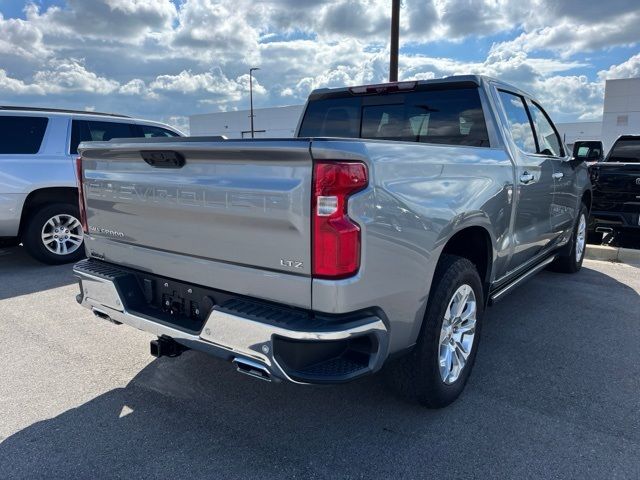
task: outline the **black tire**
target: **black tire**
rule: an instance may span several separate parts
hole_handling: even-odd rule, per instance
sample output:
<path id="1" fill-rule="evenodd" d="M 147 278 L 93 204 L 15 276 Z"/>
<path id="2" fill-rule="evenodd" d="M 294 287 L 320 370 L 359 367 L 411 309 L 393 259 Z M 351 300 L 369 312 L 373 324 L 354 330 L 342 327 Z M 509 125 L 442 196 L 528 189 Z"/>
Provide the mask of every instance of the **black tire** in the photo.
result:
<path id="1" fill-rule="evenodd" d="M 85 251 L 83 242 L 73 253 L 63 254 L 57 254 L 49 250 L 44 243 L 42 239 L 42 232 L 44 227 L 48 220 L 58 215 L 63 215 L 72 216 L 76 219 L 80 219 L 79 209 L 76 205 L 65 203 L 55 203 L 41 207 L 32 213 L 27 220 L 22 236 L 22 242 L 25 248 L 30 255 L 37 260 L 47 264 L 61 264 L 78 261 L 85 256 Z"/>
<path id="2" fill-rule="evenodd" d="M 394 362 L 386 370 L 387 380 L 402 396 L 429 408 L 439 408 L 449 405 L 460 396 L 470 375 L 476 357 L 481 330 L 484 301 L 482 283 L 476 268 L 469 260 L 458 256 L 444 254 L 439 261 L 432 283 L 432 290 L 428 303 L 420 334 L 416 345 L 410 353 Z M 465 284 L 471 287 L 476 299 L 476 316 L 475 333 L 467 361 L 457 379 L 448 385 L 441 377 L 439 365 L 440 335 L 446 311 L 456 291 Z"/>
<path id="3" fill-rule="evenodd" d="M 582 204 L 573 230 L 572 238 L 567 246 L 550 266 L 550 270 L 562 273 L 576 273 L 581 269 L 585 255 L 586 249 L 586 223 L 588 219 L 588 213 L 586 205 Z M 578 232 L 582 218 L 584 218 L 585 225 L 583 249 L 579 259 L 577 258 L 576 251 L 578 243 Z"/>

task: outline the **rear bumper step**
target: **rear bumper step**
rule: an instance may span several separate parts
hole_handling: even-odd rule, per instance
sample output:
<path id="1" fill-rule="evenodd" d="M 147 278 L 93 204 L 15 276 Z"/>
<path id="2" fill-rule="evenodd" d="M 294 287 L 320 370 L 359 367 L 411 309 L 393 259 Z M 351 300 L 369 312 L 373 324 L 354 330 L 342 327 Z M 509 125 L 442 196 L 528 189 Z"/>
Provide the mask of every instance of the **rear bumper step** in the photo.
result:
<path id="1" fill-rule="evenodd" d="M 202 351 L 235 363 L 240 372 L 266 380 L 283 380 L 299 383 L 339 383 L 348 381 L 379 370 L 388 355 L 388 331 L 380 315 L 369 311 L 337 316 L 328 316 L 211 291 L 207 298 L 221 299 L 220 304 L 213 302 L 212 307 L 202 314 L 202 322 L 167 318 L 160 313 L 154 316 L 154 310 L 141 305 L 141 298 L 149 297 L 148 274 L 127 269 L 92 259 L 80 261 L 74 268 L 74 273 L 79 278 L 81 291 L 77 298 L 79 303 L 115 323 L 122 323 L 159 336 L 158 342 L 173 340 L 184 347 Z M 207 289 L 194 285 L 190 290 L 208 293 Z M 157 277 L 152 279 L 166 284 L 171 281 Z"/>

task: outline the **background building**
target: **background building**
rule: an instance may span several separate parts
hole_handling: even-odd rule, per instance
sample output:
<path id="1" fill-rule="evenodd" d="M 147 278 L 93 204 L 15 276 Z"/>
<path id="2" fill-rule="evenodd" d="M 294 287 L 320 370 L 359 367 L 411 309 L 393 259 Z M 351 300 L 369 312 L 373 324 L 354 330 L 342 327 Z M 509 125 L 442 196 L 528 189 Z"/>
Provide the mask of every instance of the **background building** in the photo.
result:
<path id="1" fill-rule="evenodd" d="M 640 134 L 640 78 L 630 78 L 632 79 L 607 80 L 605 90 L 605 94 L 602 125 L 602 140 L 606 151 L 608 151 L 618 137 L 623 134 Z"/>
<path id="2" fill-rule="evenodd" d="M 602 135 L 602 121 L 595 121 L 593 122 L 579 122 L 557 123 L 556 126 L 564 142 L 571 151 L 576 140 L 600 140 Z"/>
<path id="3" fill-rule="evenodd" d="M 606 153 L 620 134 L 640 134 L 640 78 L 606 80 L 602 121 L 558 123 L 557 126 L 561 136 L 570 149 L 576 140 L 602 140 Z M 250 138 L 250 119 L 248 110 L 195 115 L 189 117 L 191 135 L 223 135 L 229 138 Z M 293 105 L 289 106 L 254 109 L 255 137 L 260 138 L 293 137 L 304 105 Z"/>
<path id="4" fill-rule="evenodd" d="M 249 110 L 232 111 L 193 115 L 189 117 L 190 129 L 190 135 L 194 136 L 213 135 L 223 135 L 230 139 L 251 138 Z M 288 106 L 254 109 L 254 132 L 256 138 L 284 138 L 293 136 L 303 109 L 303 105 Z"/>

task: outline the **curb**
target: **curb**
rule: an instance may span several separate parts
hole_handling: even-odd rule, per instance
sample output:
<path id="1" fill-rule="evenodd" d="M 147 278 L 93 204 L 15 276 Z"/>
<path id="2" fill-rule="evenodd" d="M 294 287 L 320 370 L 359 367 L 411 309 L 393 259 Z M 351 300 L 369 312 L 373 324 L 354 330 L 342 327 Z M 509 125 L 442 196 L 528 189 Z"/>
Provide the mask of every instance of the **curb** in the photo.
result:
<path id="1" fill-rule="evenodd" d="M 587 245 L 585 258 L 591 260 L 596 260 L 630 264 L 628 265 L 640 266 L 640 250 L 634 249 L 615 247 L 600 245 Z"/>

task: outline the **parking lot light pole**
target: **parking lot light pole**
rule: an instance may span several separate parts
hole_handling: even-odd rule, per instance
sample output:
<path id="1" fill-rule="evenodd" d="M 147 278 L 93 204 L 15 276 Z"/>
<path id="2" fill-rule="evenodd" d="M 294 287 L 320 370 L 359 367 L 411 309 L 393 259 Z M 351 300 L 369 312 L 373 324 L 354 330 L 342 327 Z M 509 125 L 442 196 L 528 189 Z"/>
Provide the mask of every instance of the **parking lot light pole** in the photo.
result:
<path id="1" fill-rule="evenodd" d="M 399 27 L 400 5 L 400 0 L 392 0 L 391 30 L 390 47 L 390 63 L 389 82 L 398 82 L 398 67 L 399 45 Z"/>
<path id="2" fill-rule="evenodd" d="M 251 138 L 254 138 L 254 115 L 253 104 L 252 83 L 252 75 L 253 71 L 261 69 L 257 67 L 253 67 L 249 69 L 250 79 L 250 122 Z"/>

